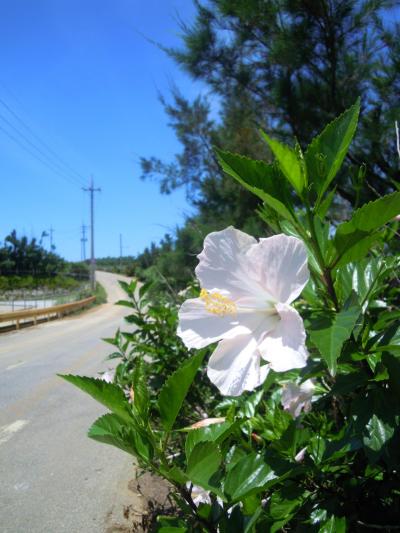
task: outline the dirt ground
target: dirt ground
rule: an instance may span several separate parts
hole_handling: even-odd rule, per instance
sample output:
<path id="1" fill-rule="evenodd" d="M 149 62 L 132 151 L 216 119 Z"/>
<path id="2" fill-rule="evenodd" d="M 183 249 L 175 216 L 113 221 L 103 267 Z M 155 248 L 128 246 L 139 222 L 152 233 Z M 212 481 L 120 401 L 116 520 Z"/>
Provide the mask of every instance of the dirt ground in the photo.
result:
<path id="1" fill-rule="evenodd" d="M 113 516 L 109 516 L 109 522 L 104 533 L 146 533 L 151 532 L 158 515 L 167 514 L 173 507 L 168 497 L 169 488 L 167 483 L 163 480 L 149 473 L 145 473 L 136 479 L 132 479 L 128 482 L 127 487 L 128 491 L 124 498 L 125 504 L 122 505 L 122 516 L 117 522 Z M 131 494 L 132 503 L 129 503 L 129 493 Z M 139 496 L 139 504 L 137 503 Z"/>

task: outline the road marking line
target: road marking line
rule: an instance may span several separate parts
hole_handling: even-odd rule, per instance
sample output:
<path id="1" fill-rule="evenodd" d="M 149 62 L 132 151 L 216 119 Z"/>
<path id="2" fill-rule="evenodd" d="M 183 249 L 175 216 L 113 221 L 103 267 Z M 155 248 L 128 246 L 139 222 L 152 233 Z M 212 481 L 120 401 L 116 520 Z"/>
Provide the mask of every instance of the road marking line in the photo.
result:
<path id="1" fill-rule="evenodd" d="M 9 365 L 7 368 L 6 366 L 6 370 L 10 370 L 20 366 L 24 364 L 26 362 L 22 361 L 20 362 L 19 362 L 15 364 Z"/>
<path id="2" fill-rule="evenodd" d="M 18 420 L 8 425 L 0 427 L 0 445 L 6 443 L 14 434 L 20 430 L 29 423 L 28 422 L 27 420 Z"/>

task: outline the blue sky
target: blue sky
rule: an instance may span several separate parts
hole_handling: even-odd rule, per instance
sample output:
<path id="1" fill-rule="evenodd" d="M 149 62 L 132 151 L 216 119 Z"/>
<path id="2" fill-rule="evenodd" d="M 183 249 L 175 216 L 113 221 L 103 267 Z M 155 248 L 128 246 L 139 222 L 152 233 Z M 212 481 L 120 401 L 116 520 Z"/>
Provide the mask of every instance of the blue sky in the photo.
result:
<path id="1" fill-rule="evenodd" d="M 89 224 L 89 197 L 81 189 L 81 185 L 93 174 L 96 186 L 102 187 L 102 192 L 96 195 L 96 256 L 119 255 L 119 233 L 123 236 L 124 254 L 135 254 L 182 222 L 190 210 L 182 190 L 168 196 L 161 196 L 157 183 L 140 181 L 139 157 L 155 155 L 166 160 L 172 159 L 179 147 L 158 99 L 157 90 L 168 96 L 172 81 L 189 97 L 194 97 L 201 90 L 163 52 L 144 38 L 143 34 L 168 46 L 180 44 L 177 14 L 186 22 L 193 20 L 194 8 L 190 0 L 24 0 L 2 0 L 0 23 L 0 170 L 1 195 L 0 242 L 14 228 L 25 235 L 40 237 L 43 230 L 54 227 L 54 240 L 58 253 L 71 260 L 79 260 L 81 255 L 80 228 L 82 223 Z M 21 144 L 41 159 L 46 153 L 54 163 L 50 168 L 22 148 Z"/>

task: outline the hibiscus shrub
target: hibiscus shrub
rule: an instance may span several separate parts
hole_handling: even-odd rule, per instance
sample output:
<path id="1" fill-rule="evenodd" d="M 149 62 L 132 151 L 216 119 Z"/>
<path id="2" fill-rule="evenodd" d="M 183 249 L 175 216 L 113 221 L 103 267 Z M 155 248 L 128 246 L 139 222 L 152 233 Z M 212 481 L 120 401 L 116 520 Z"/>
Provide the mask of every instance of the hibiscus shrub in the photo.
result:
<path id="1" fill-rule="evenodd" d="M 108 356 L 107 360 L 121 359 L 114 372 L 108 372 L 103 377 L 123 388 L 128 399 L 135 387 L 135 382 L 138 378 L 138 368 L 140 364 L 140 379 L 145 379 L 148 386 L 150 406 L 156 405 L 158 395 L 168 376 L 176 370 L 187 358 L 187 348 L 176 336 L 178 324 L 178 308 L 185 296 L 194 295 L 198 292 L 197 286 L 191 286 L 179 294 L 169 293 L 154 295 L 152 283 L 140 285 L 135 279 L 131 283 L 119 282 L 127 297 L 116 304 L 129 308 L 130 313 L 125 318 L 126 323 L 135 327 L 130 331 L 117 331 L 113 338 L 102 339 L 114 347 L 114 351 Z M 193 423 L 200 418 L 206 416 L 205 410 L 213 407 L 218 400 L 206 375 L 205 368 L 196 373 L 179 414 L 179 424 Z M 153 419 L 158 416 L 157 407 L 152 412 Z M 206 357 L 209 349 L 205 349 Z"/>
<path id="2" fill-rule="evenodd" d="M 114 341 L 126 367 L 118 367 L 114 383 L 80 376 L 63 376 L 111 410 L 91 426 L 89 436 L 133 454 L 141 468 L 152 471 L 170 481 L 172 494 L 180 511 L 175 518 L 159 517 L 159 532 L 266 532 L 285 531 L 356 532 L 400 529 L 400 320 L 397 270 L 399 257 L 391 253 L 398 223 L 393 220 L 400 212 L 400 191 L 355 209 L 348 220 L 337 225 L 330 215 L 335 193 L 335 180 L 355 132 L 359 113 L 358 101 L 311 142 L 304 153 L 298 144 L 293 149 L 263 134 L 276 160 L 272 164 L 217 150 L 217 156 L 224 171 L 264 201 L 260 214 L 277 235 L 259 241 L 231 227 L 207 236 L 195 273 L 202 289 L 179 308 L 170 305 L 154 314 L 149 303 L 129 319 L 139 330 Z M 176 369 L 165 379 L 164 372 L 173 360 Z M 199 404 L 187 410 L 185 397 Z M 128 397 L 123 392 L 126 385 L 132 390 Z M 196 414 L 207 410 L 206 419 Z M 214 349 L 208 358 L 207 347 Z"/>

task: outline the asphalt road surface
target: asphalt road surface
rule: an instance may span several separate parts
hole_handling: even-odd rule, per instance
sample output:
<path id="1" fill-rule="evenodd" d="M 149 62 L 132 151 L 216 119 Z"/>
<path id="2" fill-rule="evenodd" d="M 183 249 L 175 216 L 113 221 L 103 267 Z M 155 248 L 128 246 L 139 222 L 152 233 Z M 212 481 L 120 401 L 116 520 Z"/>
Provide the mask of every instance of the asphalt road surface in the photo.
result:
<path id="1" fill-rule="evenodd" d="M 113 349 L 100 338 L 112 336 L 123 321 L 127 308 L 112 303 L 124 296 L 116 281 L 122 277 L 98 271 L 98 279 L 108 292 L 108 303 L 94 308 L 79 316 L 67 318 L 14 332 L 0 335 L 0 533 L 86 533 L 112 531 L 122 515 L 122 505 L 131 502 L 136 510 L 140 510 L 140 498 L 127 489 L 128 480 L 134 478 L 134 469 L 130 456 L 114 448 L 88 439 L 86 433 L 91 423 L 106 410 L 87 395 L 57 377 L 57 373 L 69 373 L 94 376 L 112 366 L 105 358 Z"/>

